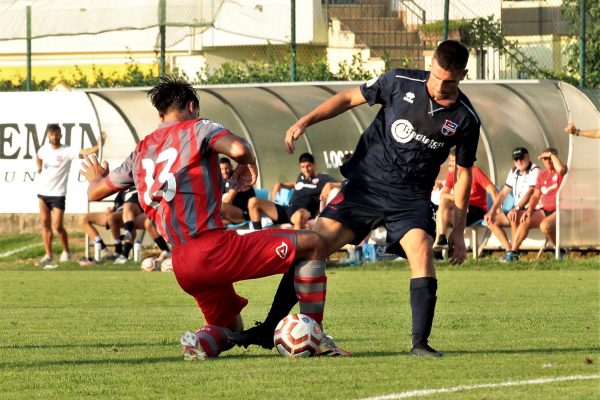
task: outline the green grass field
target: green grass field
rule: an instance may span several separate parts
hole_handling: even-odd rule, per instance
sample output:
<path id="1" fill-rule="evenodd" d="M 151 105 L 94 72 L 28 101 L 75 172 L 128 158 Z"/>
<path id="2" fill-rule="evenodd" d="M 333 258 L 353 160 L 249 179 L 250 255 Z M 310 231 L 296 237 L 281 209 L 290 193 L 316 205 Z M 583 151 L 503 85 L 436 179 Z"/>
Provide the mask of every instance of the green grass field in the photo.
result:
<path id="1" fill-rule="evenodd" d="M 326 327 L 341 346 L 353 352 L 352 358 L 285 359 L 273 351 L 236 348 L 212 360 L 191 363 L 182 361 L 178 342 L 181 332 L 199 327 L 204 322 L 192 299 L 180 290 L 171 273 L 141 273 L 136 265 L 116 266 L 104 264 L 83 270 L 75 262 L 63 264 L 55 271 L 43 271 L 31 261 L 42 255 L 39 249 L 31 248 L 26 253 L 0 257 L 0 398 L 125 398 L 344 399 L 358 399 L 368 397 L 448 399 L 597 399 L 600 392 L 600 261 L 597 257 L 585 260 L 525 262 L 504 266 L 489 258 L 458 267 L 439 264 L 438 308 L 430 343 L 447 354 L 441 359 L 422 359 L 408 356 L 410 333 L 410 310 L 408 300 L 409 270 L 405 263 L 377 263 L 362 267 L 335 267 L 329 269 Z M 265 315 L 278 282 L 278 277 L 238 283 L 238 292 L 251 300 L 243 314 L 248 326 Z M 0 254 L 29 242 L 25 235 L 16 240 L 0 239 Z M 548 377 L 548 382 L 522 382 Z M 425 391 L 446 388 L 448 392 Z M 563 380 L 575 376 L 577 380 Z"/>

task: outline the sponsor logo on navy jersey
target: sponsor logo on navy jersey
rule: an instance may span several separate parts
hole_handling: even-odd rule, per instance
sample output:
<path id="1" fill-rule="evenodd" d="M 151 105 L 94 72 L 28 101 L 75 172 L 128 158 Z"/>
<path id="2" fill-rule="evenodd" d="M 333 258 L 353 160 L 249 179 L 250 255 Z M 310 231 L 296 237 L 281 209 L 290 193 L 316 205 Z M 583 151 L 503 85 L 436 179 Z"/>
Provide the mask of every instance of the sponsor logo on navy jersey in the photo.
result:
<path id="1" fill-rule="evenodd" d="M 296 182 L 295 186 L 295 190 L 301 190 L 305 188 L 310 189 L 316 189 L 319 180 L 317 179 L 316 178 L 316 183 L 310 183 L 300 182 Z M 312 181 L 315 182 L 315 180 Z"/>
<path id="2" fill-rule="evenodd" d="M 434 149 L 440 148 L 445 144 L 442 142 L 438 142 L 430 138 L 423 134 L 417 134 L 414 129 L 413 125 L 407 120 L 403 119 L 399 119 L 394 122 L 391 127 L 391 133 L 393 137 L 397 142 L 404 144 L 410 142 L 413 138 L 429 147 L 429 148 Z"/>
<path id="3" fill-rule="evenodd" d="M 415 99 L 415 95 L 414 93 L 409 91 L 410 92 L 407 92 L 403 99 L 403 100 L 412 104 L 414 99 Z"/>
<path id="4" fill-rule="evenodd" d="M 448 136 L 453 136 L 456 132 L 456 130 L 458 126 L 458 124 L 450 120 L 446 119 L 441 131 L 443 135 Z"/>
<path id="5" fill-rule="evenodd" d="M 391 133 L 393 137 L 397 142 L 402 143 L 407 143 L 414 138 L 415 134 L 414 129 L 412 125 L 409 120 L 403 119 L 399 119 L 394 122 L 391 127 Z"/>

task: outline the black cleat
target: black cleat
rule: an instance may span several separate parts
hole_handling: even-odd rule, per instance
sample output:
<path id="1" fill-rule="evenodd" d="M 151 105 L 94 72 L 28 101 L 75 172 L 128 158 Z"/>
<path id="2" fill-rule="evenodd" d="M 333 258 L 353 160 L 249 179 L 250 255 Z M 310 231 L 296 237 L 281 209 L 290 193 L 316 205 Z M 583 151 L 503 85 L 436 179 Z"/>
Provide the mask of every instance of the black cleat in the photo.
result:
<path id="1" fill-rule="evenodd" d="M 445 235 L 444 234 L 440 234 L 437 241 L 433 246 L 433 250 L 436 251 L 446 250 L 449 248 L 448 245 L 448 241 Z"/>
<path id="2" fill-rule="evenodd" d="M 418 344 L 414 345 L 410 352 L 410 354 L 414 356 L 427 357 L 441 357 L 445 354 L 437 351 L 425 343 L 426 344 Z"/>
<path id="3" fill-rule="evenodd" d="M 246 348 L 251 345 L 258 345 L 265 349 L 270 350 L 274 348 L 273 337 L 273 331 L 269 329 L 263 324 L 257 321 L 255 326 L 244 331 L 230 334 L 229 340 L 239 346 L 242 346 Z"/>

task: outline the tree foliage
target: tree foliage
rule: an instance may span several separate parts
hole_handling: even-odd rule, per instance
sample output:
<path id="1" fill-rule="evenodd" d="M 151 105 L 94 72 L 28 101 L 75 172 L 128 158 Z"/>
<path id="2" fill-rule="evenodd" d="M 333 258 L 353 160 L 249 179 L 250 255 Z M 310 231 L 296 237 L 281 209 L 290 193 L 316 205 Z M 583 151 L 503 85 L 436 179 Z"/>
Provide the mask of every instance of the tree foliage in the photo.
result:
<path id="1" fill-rule="evenodd" d="M 600 22 L 600 1 L 596 0 L 587 0 L 585 15 L 586 19 L 585 25 L 586 29 L 586 34 L 585 38 L 586 44 L 585 61 L 586 87 L 600 87 Z M 579 8 L 580 0 L 563 0 L 561 7 L 561 11 L 569 23 L 574 40 L 567 47 L 568 62 L 567 67 L 570 75 L 580 78 L 580 62 L 579 58 L 580 54 L 579 45 L 580 10 Z"/>
<path id="2" fill-rule="evenodd" d="M 275 82 L 290 82 L 290 56 L 278 57 L 274 56 L 263 62 L 224 63 L 217 67 L 201 71 L 192 77 L 188 77 L 182 70 L 172 69 L 171 73 L 185 78 L 193 84 L 229 84 Z M 55 77 L 45 80 L 32 80 L 32 90 L 37 91 L 50 90 L 60 83 L 71 88 L 100 88 L 154 86 L 159 80 L 159 63 L 146 72 L 131 58 L 126 67 L 125 73 L 120 75 L 115 72 L 107 73 L 101 68 L 97 66 L 92 66 L 92 73 L 87 75 L 76 65 L 72 74 L 68 76 L 61 72 Z M 320 58 L 306 62 L 299 62 L 297 66 L 298 81 L 344 81 L 365 80 L 372 77 L 370 72 L 365 69 L 364 64 L 359 55 L 354 55 L 351 62 L 341 62 L 337 74 L 331 71 L 325 57 Z M 24 77 L 19 77 L 15 80 L 0 80 L 0 91 L 25 91 L 26 83 Z"/>

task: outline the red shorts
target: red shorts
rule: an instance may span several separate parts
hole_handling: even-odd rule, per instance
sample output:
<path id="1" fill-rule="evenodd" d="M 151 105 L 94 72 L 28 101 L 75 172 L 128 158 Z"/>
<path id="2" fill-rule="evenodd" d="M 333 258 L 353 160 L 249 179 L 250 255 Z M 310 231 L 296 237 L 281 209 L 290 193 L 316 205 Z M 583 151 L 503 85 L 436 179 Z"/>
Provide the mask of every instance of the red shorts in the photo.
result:
<path id="1" fill-rule="evenodd" d="M 228 327 L 249 301 L 235 293 L 233 282 L 286 273 L 294 261 L 296 250 L 296 232 L 292 230 L 268 229 L 240 235 L 234 231 L 216 230 L 204 233 L 196 239 L 173 249 L 173 268 L 176 279 L 184 291 L 193 296 L 204 315 L 206 324 Z"/>

